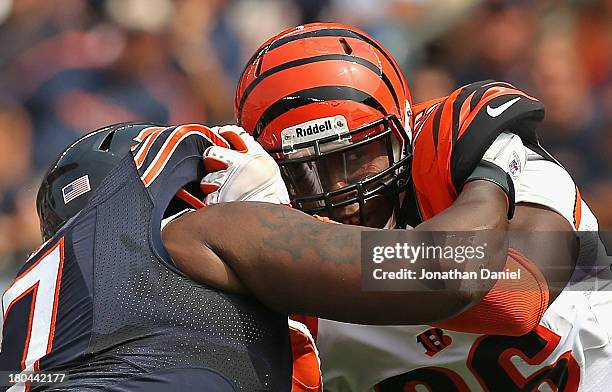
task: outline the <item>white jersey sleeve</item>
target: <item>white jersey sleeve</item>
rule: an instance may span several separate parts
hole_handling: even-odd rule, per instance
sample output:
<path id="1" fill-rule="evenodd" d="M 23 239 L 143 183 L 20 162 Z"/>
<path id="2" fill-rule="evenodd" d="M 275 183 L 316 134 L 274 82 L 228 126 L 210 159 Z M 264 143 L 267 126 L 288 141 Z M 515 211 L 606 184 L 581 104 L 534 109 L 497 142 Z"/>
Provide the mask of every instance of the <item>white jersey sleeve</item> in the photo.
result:
<path id="1" fill-rule="evenodd" d="M 569 173 L 559 164 L 543 158 L 538 154 L 528 149 L 528 159 L 521 180 L 516 189 L 516 203 L 531 203 L 545 206 L 558 213 L 568 221 L 576 232 L 579 241 L 579 254 L 576 271 L 572 280 L 572 284 L 599 273 L 609 271 L 611 265 L 598 234 L 598 224 L 597 219 L 581 196 L 580 192 Z M 590 280 L 595 286 L 586 286 L 583 288 L 594 290 L 600 288 L 598 283 Z"/>
<path id="2" fill-rule="evenodd" d="M 582 199 L 578 189 L 569 173 L 559 164 L 543 158 L 538 154 L 527 148 L 528 152 L 527 162 L 521 180 L 516 189 L 516 203 L 522 202 L 543 205 L 555 211 L 564 217 L 576 231 L 598 231 L 598 224 L 596 218 Z"/>

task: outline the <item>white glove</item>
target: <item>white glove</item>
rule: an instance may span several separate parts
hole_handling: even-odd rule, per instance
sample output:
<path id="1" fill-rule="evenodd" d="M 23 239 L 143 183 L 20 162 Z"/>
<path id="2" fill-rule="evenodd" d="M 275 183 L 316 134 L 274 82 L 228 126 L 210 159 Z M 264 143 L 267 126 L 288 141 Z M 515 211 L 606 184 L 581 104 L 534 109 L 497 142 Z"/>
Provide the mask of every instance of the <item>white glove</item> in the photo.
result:
<path id="1" fill-rule="evenodd" d="M 203 154 L 205 168 L 208 174 L 201 181 L 201 189 L 207 195 L 204 201 L 207 205 L 233 201 L 256 201 L 289 205 L 290 201 L 286 187 L 280 175 L 280 169 L 272 157 L 241 127 L 230 125 L 220 127 L 215 127 L 211 129 L 232 144 L 232 149 L 215 146 L 208 147 Z"/>

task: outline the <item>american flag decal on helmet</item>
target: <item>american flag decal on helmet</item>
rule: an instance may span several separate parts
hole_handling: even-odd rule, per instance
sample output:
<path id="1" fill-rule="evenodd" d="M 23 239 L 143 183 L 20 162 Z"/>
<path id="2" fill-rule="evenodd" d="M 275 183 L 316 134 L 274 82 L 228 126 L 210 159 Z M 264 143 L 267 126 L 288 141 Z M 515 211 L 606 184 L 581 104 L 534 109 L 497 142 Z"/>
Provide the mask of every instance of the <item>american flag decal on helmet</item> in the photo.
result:
<path id="1" fill-rule="evenodd" d="M 68 184 L 62 188 L 62 192 L 64 203 L 67 204 L 79 196 L 86 193 L 90 191 L 91 189 L 90 183 L 88 175 L 84 175 Z"/>

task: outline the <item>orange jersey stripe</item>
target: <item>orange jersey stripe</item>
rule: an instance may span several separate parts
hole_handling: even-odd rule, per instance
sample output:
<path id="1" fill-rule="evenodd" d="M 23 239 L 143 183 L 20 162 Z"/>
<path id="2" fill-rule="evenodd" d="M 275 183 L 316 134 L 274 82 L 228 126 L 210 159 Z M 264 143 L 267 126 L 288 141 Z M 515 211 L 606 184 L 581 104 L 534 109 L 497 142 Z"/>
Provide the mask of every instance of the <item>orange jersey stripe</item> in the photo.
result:
<path id="1" fill-rule="evenodd" d="M 35 262 L 25 271 L 18 276 L 4 291 L 5 293 L 14 286 L 13 285 L 26 275 L 32 270 L 44 259 L 51 253 L 59 246 L 61 245 L 62 247 L 61 255 L 63 256 L 63 248 L 64 238 L 62 237 L 53 247 L 49 249 Z M 37 253 L 54 238 L 51 238 L 44 243 L 38 247 L 36 251 L 30 255 L 26 263 L 30 261 L 34 256 L 38 256 Z"/>
<path id="2" fill-rule="evenodd" d="M 574 225 L 576 230 L 578 230 L 581 222 L 581 218 L 582 210 L 581 212 L 582 205 L 582 201 L 580 192 L 578 188 L 576 188 L 575 206 L 574 209 Z"/>
<path id="3" fill-rule="evenodd" d="M 472 99 L 476 93 L 476 91 L 474 91 L 464 100 L 461 106 L 459 113 L 459 126 L 461 126 L 462 125 L 461 120 L 469 116 L 470 112 L 470 103 Z"/>
<path id="4" fill-rule="evenodd" d="M 202 136 L 214 145 L 220 146 L 226 148 L 230 148 L 228 143 L 208 128 L 202 125 L 196 124 L 188 124 L 177 127 L 170 135 L 149 167 L 148 167 L 141 178 L 146 188 L 154 181 L 161 172 L 169 160 L 174 151 L 182 141 L 189 136 L 194 134 Z"/>
<path id="5" fill-rule="evenodd" d="M 164 128 L 162 127 L 149 127 L 144 129 L 133 139 L 136 143 L 131 147 L 131 151 L 135 151 L 140 145 L 141 141 L 142 142 L 155 131 L 162 129 Z"/>
<path id="6" fill-rule="evenodd" d="M 155 131 L 165 129 L 164 127 L 149 127 L 140 131 L 140 132 L 133 140 L 137 142 L 141 142 L 143 141 L 150 135 Z"/>
<path id="7" fill-rule="evenodd" d="M 34 314 L 36 307 L 36 299 L 38 291 L 40 281 L 37 281 L 33 286 L 26 291 L 26 293 L 32 292 L 32 300 L 30 310 L 26 339 L 25 341 L 21 363 L 21 368 L 23 371 L 26 367 L 26 364 L 25 364 L 28 352 L 28 348 L 30 341 L 31 337 Z M 23 298 L 23 296 L 20 297 Z"/>
<path id="8" fill-rule="evenodd" d="M 48 344 L 46 354 L 50 353 L 52 349 L 54 337 L 57 312 L 61 282 L 63 270 L 64 258 L 64 237 L 59 242 L 59 246 L 60 258 L 57 277 L 56 280 L 56 285 L 54 297 L 52 316 L 50 327 L 50 335 L 48 339 Z M 36 362 L 38 363 L 38 359 Z"/>
<path id="9" fill-rule="evenodd" d="M 176 196 L 193 207 L 197 209 L 202 208 L 206 206 L 206 204 L 200 200 L 195 196 L 192 194 L 188 192 L 183 188 L 182 188 L 177 191 Z"/>
<path id="10" fill-rule="evenodd" d="M 413 139 L 412 141 L 414 144 L 424 127 L 426 123 L 427 124 L 430 117 L 435 110 L 439 105 L 439 103 L 435 103 L 434 105 L 429 108 L 425 111 L 418 113 L 417 118 L 415 116 L 415 129 Z"/>
<path id="11" fill-rule="evenodd" d="M 521 91 L 507 88 L 503 87 L 493 87 L 486 91 L 483 97 L 473 110 L 469 114 L 467 118 L 460 117 L 459 120 L 460 128 L 458 134 L 459 139 L 467 129 L 479 112 L 483 106 L 488 105 L 491 100 L 497 97 L 510 94 L 515 95 L 523 96 L 529 99 L 536 100 L 536 99 L 529 96 Z M 467 98 L 466 102 L 470 100 Z"/>
<path id="12" fill-rule="evenodd" d="M 135 156 L 134 159 L 136 163 L 137 169 L 140 169 L 144 163 L 147 155 L 155 141 L 159 136 L 163 132 L 164 128 L 153 129 L 146 137 L 146 141 L 144 145 L 138 152 Z"/>

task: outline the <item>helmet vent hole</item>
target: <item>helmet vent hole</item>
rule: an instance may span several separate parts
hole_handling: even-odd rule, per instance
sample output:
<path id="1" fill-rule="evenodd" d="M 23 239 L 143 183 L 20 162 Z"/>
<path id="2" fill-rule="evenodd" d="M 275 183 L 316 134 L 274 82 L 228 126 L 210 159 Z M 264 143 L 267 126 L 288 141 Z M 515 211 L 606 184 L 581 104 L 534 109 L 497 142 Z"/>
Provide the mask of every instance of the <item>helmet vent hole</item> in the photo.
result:
<path id="1" fill-rule="evenodd" d="M 99 148 L 99 150 L 106 152 L 108 152 L 109 151 L 112 140 L 116 131 L 111 131 L 104 139 L 100 145 Z"/>
<path id="2" fill-rule="evenodd" d="M 344 51 L 347 55 L 351 55 L 353 51 L 351 47 L 346 40 L 347 39 L 341 38 L 339 41 Z"/>
<path id="3" fill-rule="evenodd" d="M 258 60 L 257 66 L 256 68 L 255 75 L 256 79 L 260 75 L 263 61 L 263 59 L 261 56 Z"/>

